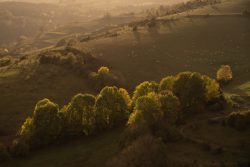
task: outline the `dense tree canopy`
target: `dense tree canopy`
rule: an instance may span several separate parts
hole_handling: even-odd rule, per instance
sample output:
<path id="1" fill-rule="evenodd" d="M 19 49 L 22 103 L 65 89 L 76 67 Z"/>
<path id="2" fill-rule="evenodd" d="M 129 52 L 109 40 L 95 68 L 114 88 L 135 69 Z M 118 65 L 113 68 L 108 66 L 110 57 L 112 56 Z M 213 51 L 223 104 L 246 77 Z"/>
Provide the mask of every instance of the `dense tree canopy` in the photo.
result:
<path id="1" fill-rule="evenodd" d="M 89 134 L 93 130 L 95 122 L 94 108 L 95 102 L 95 98 L 93 95 L 87 94 L 77 94 L 72 98 L 70 103 L 62 109 L 62 114 L 64 122 L 65 122 L 64 127 L 65 133 L 72 135 L 78 135 L 82 133 Z"/>
<path id="2" fill-rule="evenodd" d="M 129 127 L 137 126 L 160 135 L 165 139 L 175 135 L 175 126 L 178 121 L 184 118 L 185 114 L 189 113 L 186 111 L 198 111 L 204 108 L 208 105 L 218 102 L 223 98 L 223 94 L 217 81 L 199 73 L 183 72 L 175 76 L 171 76 L 163 78 L 160 83 L 146 81 L 138 85 L 134 91 L 132 100 L 126 89 L 114 87 L 104 87 L 96 97 L 89 94 L 78 94 L 73 97 L 70 102 L 59 111 L 59 106 L 48 99 L 44 99 L 38 102 L 32 116 L 27 118 L 23 124 L 20 133 L 21 139 L 14 144 L 15 154 L 26 154 L 30 148 L 37 147 L 53 142 L 60 137 L 68 136 L 83 135 L 87 136 L 96 133 L 100 130 L 111 128 L 127 123 Z M 229 124 L 236 124 L 235 117 L 241 117 L 237 115 L 232 115 L 229 119 Z"/>
<path id="3" fill-rule="evenodd" d="M 150 126 L 154 126 L 155 123 L 163 118 L 163 114 L 161 110 L 160 109 L 160 105 L 158 101 L 157 100 L 156 96 L 152 95 L 144 96 L 142 96 L 137 99 L 134 110 L 129 119 L 128 124 L 132 124 L 139 123 L 143 121 L 144 121 Z"/>
<path id="4" fill-rule="evenodd" d="M 160 91 L 172 90 L 173 88 L 174 83 L 175 81 L 175 77 L 173 76 L 170 76 L 166 77 L 161 80 L 159 88 L 160 88 Z"/>
<path id="5" fill-rule="evenodd" d="M 36 105 L 32 118 L 28 118 L 23 125 L 20 134 L 30 142 L 34 147 L 49 143 L 55 140 L 59 135 L 61 131 L 60 117 L 59 117 L 58 113 L 59 109 L 58 105 L 52 102 L 48 99 L 44 99 L 39 101 Z"/>
<path id="6" fill-rule="evenodd" d="M 218 71 L 217 72 L 216 77 L 217 81 L 221 82 L 222 83 L 227 83 L 233 79 L 233 73 L 231 67 L 228 65 L 222 65 Z"/>
<path id="7" fill-rule="evenodd" d="M 133 97 L 132 99 L 134 103 L 135 103 L 138 98 L 142 96 L 145 96 L 150 93 L 153 92 L 157 93 L 158 92 L 159 84 L 155 82 L 151 81 L 152 82 L 146 81 L 142 83 L 137 86 L 134 92 Z"/>
<path id="8" fill-rule="evenodd" d="M 96 119 L 98 128 L 102 129 L 105 128 L 120 124 L 126 120 L 128 116 L 129 112 L 129 107 L 127 101 L 117 87 L 106 87 L 101 90 L 101 91 L 96 100 Z"/>
<path id="9" fill-rule="evenodd" d="M 110 70 L 109 69 L 108 67 L 103 66 L 98 69 L 98 74 L 101 75 L 108 74 Z"/>
<path id="10" fill-rule="evenodd" d="M 202 77 L 199 73 L 185 72 L 178 74 L 175 82 L 173 86 L 173 90 L 174 94 L 178 97 L 181 103 L 182 109 L 184 111 L 192 111 L 200 109 L 205 106 L 204 105 L 206 100 L 206 88 L 205 83 Z"/>

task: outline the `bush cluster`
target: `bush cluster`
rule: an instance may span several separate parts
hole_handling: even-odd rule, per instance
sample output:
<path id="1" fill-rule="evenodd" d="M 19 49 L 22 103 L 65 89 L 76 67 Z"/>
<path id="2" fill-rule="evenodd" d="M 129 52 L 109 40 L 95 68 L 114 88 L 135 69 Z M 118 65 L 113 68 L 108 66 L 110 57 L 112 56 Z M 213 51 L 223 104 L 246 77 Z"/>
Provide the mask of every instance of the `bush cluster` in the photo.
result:
<path id="1" fill-rule="evenodd" d="M 45 52 L 40 54 L 39 57 L 39 62 L 41 65 L 50 64 L 61 66 L 75 72 L 80 75 L 84 75 L 84 76 L 88 77 L 89 73 L 98 67 L 99 65 L 98 61 L 96 60 L 95 59 L 91 54 L 79 51 L 77 49 L 71 48 L 67 48 L 66 50 L 52 51 Z"/>
<path id="2" fill-rule="evenodd" d="M 228 65 L 222 65 L 218 71 L 217 72 L 216 77 L 218 82 L 225 84 L 229 82 L 233 79 L 233 75 L 231 67 Z"/>
<path id="3" fill-rule="evenodd" d="M 159 118 L 164 119 L 164 121 L 172 124 L 177 122 L 181 115 L 185 114 L 189 112 L 193 112 L 202 111 L 207 106 L 215 103 L 219 103 L 223 96 L 219 85 L 216 81 L 212 79 L 207 76 L 197 73 L 187 72 L 182 72 L 175 76 L 170 76 L 162 79 L 160 83 L 152 82 L 144 82 L 137 86 L 135 90 L 132 98 L 134 106 L 134 110 L 129 119 L 128 123 L 131 124 L 134 122 L 139 122 L 138 120 L 150 121 L 157 122 Z M 147 120 L 147 118 L 154 119 L 156 120 Z"/>
<path id="4" fill-rule="evenodd" d="M 58 105 L 52 102 L 48 99 L 43 99 L 37 103 L 32 116 L 27 118 L 23 124 L 20 131 L 20 138 L 13 143 L 12 152 L 14 156 L 28 155 L 30 149 L 33 149 L 56 142 L 60 138 L 64 137 L 84 135 L 89 136 L 101 130 L 103 130 L 124 124 L 127 120 L 130 110 L 131 99 L 128 93 L 125 89 L 114 87 L 104 87 L 97 97 L 89 94 L 78 94 L 71 99 L 71 101 L 60 110 L 59 109 Z"/>
<path id="5" fill-rule="evenodd" d="M 210 105 L 219 102 L 223 96 L 218 83 L 208 77 L 198 73 L 184 72 L 174 76 L 163 78 L 160 84 L 146 81 L 137 86 L 131 99 L 129 94 L 124 88 L 111 87 L 105 86 L 97 96 L 89 94 L 78 94 L 73 97 L 70 102 L 61 109 L 59 109 L 59 106 L 48 99 L 45 99 L 38 102 L 32 116 L 26 119 L 21 128 L 20 133 L 20 139 L 14 142 L 12 149 L 13 155 L 24 155 L 28 154 L 30 149 L 39 147 L 53 143 L 66 136 L 76 136 L 83 135 L 88 136 L 104 130 L 123 125 L 127 122 L 128 127 L 127 134 L 124 138 L 132 141 L 144 134 L 152 133 L 152 135 L 161 136 L 164 140 L 168 138 L 173 140 L 179 138 L 179 135 L 175 128 L 178 123 L 184 116 L 190 112 L 199 112 L 203 110 L 206 105 Z M 104 67 L 100 73 L 109 71 Z"/>
<path id="6" fill-rule="evenodd" d="M 169 76 L 161 80 L 160 84 L 153 82 L 144 82 L 137 86 L 135 90 L 132 98 L 133 102 L 133 111 L 130 115 L 128 122 L 128 129 L 126 132 L 127 138 L 128 140 L 135 139 L 138 137 L 134 132 L 137 132 L 136 128 L 142 129 L 147 131 L 152 134 L 160 137 L 164 140 L 173 141 L 181 138 L 180 134 L 176 130 L 176 126 L 182 121 L 184 117 L 190 113 L 199 112 L 204 111 L 208 107 L 217 110 L 221 110 L 221 108 L 224 103 L 224 97 L 217 82 L 207 76 L 198 73 L 186 72 L 182 72 L 175 76 Z M 144 134 L 142 132 L 137 134 Z M 124 141 L 125 143 L 128 141 Z"/>
<path id="7" fill-rule="evenodd" d="M 98 70 L 98 74 L 100 75 L 104 75 L 109 73 L 109 68 L 104 66 L 100 67 Z"/>

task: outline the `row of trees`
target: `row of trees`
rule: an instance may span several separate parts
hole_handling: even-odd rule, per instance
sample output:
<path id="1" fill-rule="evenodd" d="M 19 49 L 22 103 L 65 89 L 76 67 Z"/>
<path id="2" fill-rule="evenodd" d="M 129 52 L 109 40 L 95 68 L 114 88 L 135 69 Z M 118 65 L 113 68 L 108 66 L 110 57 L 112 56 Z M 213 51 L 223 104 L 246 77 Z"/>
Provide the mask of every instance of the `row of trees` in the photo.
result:
<path id="1" fill-rule="evenodd" d="M 73 97 L 70 102 L 61 109 L 59 109 L 59 106 L 48 99 L 43 99 L 37 103 L 32 116 L 27 119 L 22 126 L 20 132 L 20 139 L 15 142 L 13 151 L 15 155 L 27 153 L 27 150 L 50 144 L 68 136 L 89 135 L 97 134 L 98 132 L 118 126 L 123 125 L 127 122 L 128 126 L 130 126 L 142 123 L 147 125 L 151 130 L 157 130 L 163 127 L 175 125 L 187 114 L 191 112 L 196 112 L 204 110 L 205 106 L 210 106 L 216 104 L 221 104 L 223 96 L 218 83 L 208 77 L 198 73 L 184 72 L 174 76 L 170 76 L 162 79 L 160 83 L 146 81 L 137 86 L 131 99 L 128 92 L 124 88 L 110 87 L 104 87 L 97 96 L 86 94 L 79 94 Z"/>
<path id="2" fill-rule="evenodd" d="M 206 109 L 221 110 L 224 105 L 224 97 L 219 85 L 216 81 L 204 75 L 197 73 L 188 72 L 184 72 L 174 76 L 169 76 L 161 80 L 160 84 L 153 82 L 144 82 L 137 86 L 132 98 L 133 102 L 133 111 L 129 117 L 128 124 L 132 126 L 136 124 L 146 124 L 146 126 L 154 132 L 158 131 L 162 128 L 168 128 L 174 126 L 179 122 L 188 114 L 192 113 L 201 112 Z"/>
<path id="3" fill-rule="evenodd" d="M 180 166 L 180 164 L 187 166 L 197 166 L 197 164 L 190 162 L 183 162 L 180 160 L 175 161 L 168 158 L 168 153 L 166 148 L 166 142 L 172 142 L 177 141 L 183 137 L 178 128 L 178 125 L 184 120 L 186 115 L 199 113 L 212 106 L 213 109 L 220 110 L 223 104 L 224 100 L 219 84 L 214 80 L 198 73 L 185 72 L 174 76 L 170 76 L 163 78 L 159 84 L 155 82 L 144 82 L 137 86 L 132 98 L 133 111 L 130 115 L 128 122 L 128 125 L 122 136 L 121 143 L 121 151 L 119 154 L 109 161 L 108 166 L 164 166 Z"/>
<path id="4" fill-rule="evenodd" d="M 21 128 L 20 134 L 20 138 L 19 142 L 26 143 L 31 148 L 35 148 L 50 144 L 63 137 L 70 136 L 86 135 L 87 136 L 96 133 L 101 130 L 105 130 L 105 129 L 120 125 L 126 121 L 129 114 L 130 104 L 130 98 L 127 91 L 125 89 L 114 87 L 106 87 L 101 90 L 100 95 L 95 96 L 88 94 L 78 94 L 71 99 L 71 101 L 60 110 L 58 105 L 52 102 L 48 99 L 44 99 L 38 102 L 33 113 L 32 117 L 27 118 Z"/>

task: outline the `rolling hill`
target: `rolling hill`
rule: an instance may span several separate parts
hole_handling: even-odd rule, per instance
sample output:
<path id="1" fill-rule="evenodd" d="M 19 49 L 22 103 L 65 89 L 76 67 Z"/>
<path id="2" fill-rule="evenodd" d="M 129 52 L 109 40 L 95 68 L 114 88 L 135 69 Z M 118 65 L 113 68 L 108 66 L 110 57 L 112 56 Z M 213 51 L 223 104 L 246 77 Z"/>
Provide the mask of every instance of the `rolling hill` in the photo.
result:
<path id="1" fill-rule="evenodd" d="M 195 71 L 215 78 L 217 69 L 224 64 L 232 66 L 234 78 L 232 82 L 222 88 L 226 95 L 236 95 L 249 99 L 250 53 L 249 45 L 250 35 L 250 19 L 248 15 L 244 15 L 243 11 L 250 8 L 250 2 L 246 0 L 222 0 L 221 3 L 206 6 L 173 14 L 142 20 L 134 20 L 130 23 L 119 24 L 86 34 L 78 32 L 76 36 L 67 36 L 66 41 L 74 41 L 71 47 L 81 52 L 80 57 L 89 51 L 95 60 L 90 69 L 95 72 L 98 67 L 104 65 L 109 67 L 115 76 L 122 80 L 126 89 L 131 93 L 138 84 L 146 80 L 159 82 L 161 78 L 170 75 L 174 75 L 182 71 Z M 36 101 L 45 97 L 52 99 L 62 107 L 74 95 L 80 92 L 97 93 L 92 87 L 86 76 L 81 75 L 65 67 L 54 64 L 39 64 L 39 54 L 60 50 L 64 55 L 68 55 L 67 44 L 62 46 L 55 46 L 32 52 L 24 52 L 23 57 L 11 58 L 9 65 L 0 66 L 0 108 L 5 109 L 0 112 L 1 116 L 0 139 L 5 141 L 13 137 L 23 121 L 32 111 Z M 227 110 L 219 113 L 206 113 L 188 118 L 188 124 L 183 125 L 182 130 L 186 140 L 176 143 L 167 144 L 167 148 L 174 154 L 169 155 L 172 160 L 176 160 L 180 157 L 183 162 L 191 160 L 206 166 L 218 166 L 225 164 L 233 166 L 237 162 L 245 162 L 249 156 L 249 131 L 243 132 L 216 124 L 212 125 L 208 123 L 209 119 L 226 115 L 231 111 Z M 103 166 L 111 158 L 120 151 L 119 144 L 122 129 L 117 128 L 98 137 L 74 140 L 68 143 L 48 148 L 35 152 L 32 156 L 4 164 L 8 166 L 51 166 L 66 166 L 70 165 L 77 166 Z M 205 144 L 210 143 L 212 147 L 207 153 Z M 245 143 L 245 148 L 240 144 Z M 248 103 L 246 108 L 250 107 Z"/>

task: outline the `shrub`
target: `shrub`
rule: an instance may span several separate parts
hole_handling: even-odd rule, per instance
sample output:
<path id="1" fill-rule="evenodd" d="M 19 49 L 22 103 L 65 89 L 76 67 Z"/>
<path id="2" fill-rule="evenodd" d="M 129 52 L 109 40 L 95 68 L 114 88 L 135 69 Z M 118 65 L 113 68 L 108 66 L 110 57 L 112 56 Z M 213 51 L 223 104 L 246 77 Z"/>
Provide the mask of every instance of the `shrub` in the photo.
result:
<path id="1" fill-rule="evenodd" d="M 196 111 L 204 108 L 204 106 L 206 99 L 206 90 L 205 83 L 202 77 L 199 73 L 183 72 L 178 74 L 175 82 L 173 86 L 173 91 L 175 95 L 179 98 L 181 105 L 183 111 Z"/>
<path id="2" fill-rule="evenodd" d="M 103 75 L 108 74 L 110 70 L 109 69 L 108 67 L 103 66 L 98 69 L 98 73 L 99 75 Z"/>
<path id="3" fill-rule="evenodd" d="M 159 88 L 160 88 L 160 91 L 164 91 L 168 90 L 172 91 L 173 90 L 173 86 L 175 81 L 175 77 L 173 76 L 170 76 L 166 77 L 161 80 Z"/>
<path id="4" fill-rule="evenodd" d="M 227 83 L 233 79 L 233 75 L 231 67 L 228 65 L 222 65 L 219 70 L 218 70 L 216 75 L 217 81 L 221 82 L 222 83 Z"/>
<path id="5" fill-rule="evenodd" d="M 73 97 L 68 105 L 63 108 L 61 112 L 63 116 L 63 119 L 65 123 L 64 129 L 66 134 L 69 135 L 79 135 L 83 133 L 87 135 L 88 135 L 94 131 L 95 120 L 94 109 L 95 102 L 95 98 L 93 95 L 87 94 L 78 94 Z"/>
<path id="6" fill-rule="evenodd" d="M 34 147 L 38 147 L 44 145 L 44 144 L 48 144 L 55 140 L 59 136 L 61 129 L 60 119 L 58 113 L 58 105 L 54 103 L 47 99 L 44 99 L 40 101 L 36 105 L 32 118 L 28 118 L 23 125 L 21 131 L 20 135 L 22 139 L 28 140 L 29 144 L 31 144 L 33 148 Z"/>
<path id="7" fill-rule="evenodd" d="M 223 110 L 224 106 L 225 106 L 226 102 L 223 92 L 221 90 L 219 83 L 217 81 L 206 76 L 203 76 L 203 79 L 205 83 L 206 87 L 206 102 L 208 106 L 208 109 L 213 110 Z"/>
<path id="8" fill-rule="evenodd" d="M 109 161 L 107 166 L 110 167 L 118 167 L 116 166 L 123 167 L 137 167 L 141 166 L 146 167 L 164 167 L 168 166 L 168 161 L 167 156 L 165 151 L 166 149 L 164 143 L 161 142 L 161 140 L 157 139 L 152 136 L 148 135 L 147 135 L 140 137 L 136 140 L 132 142 L 133 143 L 121 151 L 121 153 L 119 154 L 110 161 Z"/>
<path id="9" fill-rule="evenodd" d="M 217 81 L 212 79 L 207 76 L 204 75 L 203 78 L 204 81 L 206 86 L 206 100 L 207 102 L 212 101 L 214 100 L 212 99 L 216 99 L 220 97 L 221 95 L 222 97 L 222 91 L 220 90 L 220 86 L 218 82 Z"/>
<path id="10" fill-rule="evenodd" d="M 4 145 L 0 143 L 0 163 L 5 161 L 9 159 L 10 157 L 9 153 Z"/>
<path id="11" fill-rule="evenodd" d="M 129 106 L 128 106 L 126 101 L 123 96 L 119 91 L 120 90 L 116 87 L 104 87 L 101 91 L 99 95 L 97 96 L 96 103 L 95 108 L 96 106 L 96 119 L 97 127 L 100 129 L 104 129 L 108 127 L 112 127 L 115 125 L 119 125 L 126 121 L 128 116 L 129 110 Z"/>
<path id="12" fill-rule="evenodd" d="M 148 94 L 153 92 L 157 93 L 158 91 L 159 86 L 156 82 L 152 82 L 146 81 L 142 83 L 137 86 L 134 92 L 133 97 L 132 99 L 135 104 L 136 101 L 139 97 L 148 95 Z"/>

